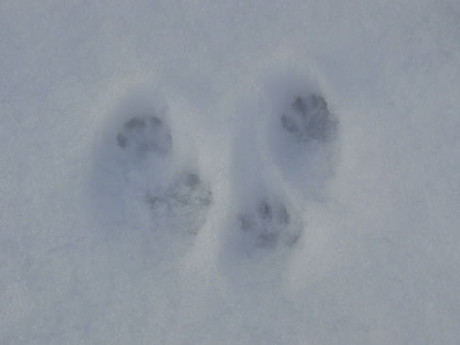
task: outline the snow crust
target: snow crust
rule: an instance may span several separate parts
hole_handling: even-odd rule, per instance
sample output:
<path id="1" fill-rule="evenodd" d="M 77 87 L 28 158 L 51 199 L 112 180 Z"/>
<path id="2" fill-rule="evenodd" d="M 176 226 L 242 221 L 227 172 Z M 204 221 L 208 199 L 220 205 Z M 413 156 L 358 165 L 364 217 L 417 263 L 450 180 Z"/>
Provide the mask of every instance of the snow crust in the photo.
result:
<path id="1" fill-rule="evenodd" d="M 460 97 L 460 5 L 455 1 L 224 1 L 47 1 L 3 1 L 0 5 L 0 148 L 0 344 L 458 344 L 460 316 Z"/>

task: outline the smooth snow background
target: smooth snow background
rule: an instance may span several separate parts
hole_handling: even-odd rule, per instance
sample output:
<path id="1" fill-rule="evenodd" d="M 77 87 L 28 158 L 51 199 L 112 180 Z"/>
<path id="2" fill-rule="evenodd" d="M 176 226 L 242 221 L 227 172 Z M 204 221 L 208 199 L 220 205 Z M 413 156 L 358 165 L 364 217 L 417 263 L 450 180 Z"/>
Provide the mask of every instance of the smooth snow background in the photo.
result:
<path id="1" fill-rule="evenodd" d="M 283 344 L 457 344 L 460 340 L 459 208 L 460 200 L 460 6 L 454 1 L 392 1 L 379 2 L 351 1 L 141 1 L 135 2 L 49 1 L 1 1 L 0 6 L 0 101 L 2 106 L 0 121 L 0 339 L 2 344 Z M 152 93 L 168 106 L 180 149 L 175 156 L 176 165 L 194 165 L 213 187 L 214 201 L 206 223 L 196 237 L 184 237 L 178 232 L 154 232 L 148 214 L 115 194 L 112 198 L 96 182 L 103 172 L 106 140 L 120 123 L 115 115 L 124 98 L 139 85 L 151 85 Z M 299 188 L 285 167 L 270 163 L 276 142 L 265 129 L 273 97 L 268 90 L 289 81 L 294 70 L 320 90 L 340 122 L 340 136 L 334 159 L 334 178 L 317 180 L 319 197 Z M 305 228 L 296 247 L 247 255 L 235 233 L 232 214 L 243 206 L 247 179 L 260 182 L 253 193 L 274 190 L 296 206 Z"/>

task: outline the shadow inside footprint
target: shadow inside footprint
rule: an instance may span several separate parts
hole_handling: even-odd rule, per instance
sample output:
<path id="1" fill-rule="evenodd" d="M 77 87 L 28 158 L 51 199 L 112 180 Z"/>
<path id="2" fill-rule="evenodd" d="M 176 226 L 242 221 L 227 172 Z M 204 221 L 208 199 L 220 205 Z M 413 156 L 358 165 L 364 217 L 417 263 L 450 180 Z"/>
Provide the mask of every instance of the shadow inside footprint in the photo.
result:
<path id="1" fill-rule="evenodd" d="M 115 133 L 115 143 L 117 160 L 117 165 L 121 178 L 120 182 L 112 186 L 121 190 L 121 194 L 125 200 L 120 201 L 120 205 L 127 205 L 127 209 L 142 208 L 132 211 L 148 215 L 155 229 L 168 229 L 175 230 L 180 229 L 175 233 L 197 233 L 206 220 L 207 211 L 212 202 L 212 195 L 211 190 L 198 173 L 191 172 L 187 169 L 178 169 L 174 166 L 172 134 L 168 122 L 151 112 L 141 112 L 125 120 Z"/>
<path id="2" fill-rule="evenodd" d="M 300 228 L 294 224 L 292 217 L 285 204 L 278 200 L 270 200 L 267 198 L 259 201 L 256 208 L 251 212 L 241 213 L 238 218 L 240 229 L 245 233 L 252 238 L 253 244 L 258 247 L 273 247 L 281 242 L 286 245 L 290 246 L 296 243 L 300 235 Z"/>
<path id="3" fill-rule="evenodd" d="M 337 123 L 330 112 L 326 102 L 322 96 L 316 94 L 312 94 L 306 97 L 296 97 L 287 110 L 281 115 L 281 122 L 282 126 L 285 130 L 293 135 L 300 141 L 306 143 L 312 140 L 316 140 L 322 142 L 330 141 L 335 135 L 337 128 Z"/>
<path id="4" fill-rule="evenodd" d="M 117 145 L 122 149 L 134 151 L 136 155 L 144 154 L 148 152 L 152 152 L 157 154 L 164 155 L 168 153 L 171 149 L 172 145 L 170 130 L 160 118 L 154 115 L 134 116 L 126 122 L 116 136 Z"/>

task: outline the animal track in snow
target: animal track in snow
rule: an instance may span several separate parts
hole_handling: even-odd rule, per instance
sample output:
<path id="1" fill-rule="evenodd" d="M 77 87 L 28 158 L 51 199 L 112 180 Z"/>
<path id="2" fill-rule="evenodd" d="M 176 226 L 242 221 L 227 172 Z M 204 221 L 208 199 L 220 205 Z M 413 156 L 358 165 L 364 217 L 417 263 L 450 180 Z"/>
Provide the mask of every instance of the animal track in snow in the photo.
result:
<path id="1" fill-rule="evenodd" d="M 308 206 L 310 202 L 323 200 L 327 190 L 329 178 L 334 174 L 335 167 L 336 141 L 338 134 L 338 120 L 329 108 L 325 98 L 318 90 L 308 83 L 292 78 L 283 82 L 282 78 L 277 78 L 267 94 L 267 102 L 271 107 L 254 108 L 246 114 L 255 114 L 260 122 L 254 125 L 259 135 L 258 139 L 241 143 L 241 139 L 237 140 L 235 156 L 244 158 L 235 159 L 235 163 L 243 168 L 242 176 L 237 183 L 245 183 L 243 190 L 253 187 L 258 193 L 251 203 L 251 199 L 242 207 L 237 215 L 238 223 L 244 242 L 251 243 L 250 250 L 260 247 L 294 246 L 308 224 Z M 244 192 L 235 202 L 241 203 L 251 195 Z M 248 129 L 245 137 L 252 137 Z M 253 163 L 259 168 L 252 168 Z"/>
<path id="2" fill-rule="evenodd" d="M 330 109 L 326 99 L 320 91 L 310 85 L 301 83 L 287 84 L 286 89 L 282 95 L 272 96 L 272 116 L 268 131 L 264 133 L 271 162 L 281 175 L 284 182 L 291 190 L 290 195 L 296 195 L 304 200 L 318 200 L 323 199 L 327 192 L 328 182 L 335 172 L 339 150 L 338 140 L 339 134 L 339 123 L 337 117 Z M 284 89 L 278 86 L 277 90 Z"/>
<path id="3" fill-rule="evenodd" d="M 307 143 L 313 140 L 324 142 L 331 140 L 334 136 L 337 129 L 337 123 L 328 109 L 327 103 L 323 97 L 317 94 L 310 94 L 305 97 L 297 96 L 286 111 L 281 116 L 281 123 L 283 128 L 288 132 L 295 136 L 297 140 Z"/>
<path id="4" fill-rule="evenodd" d="M 294 245 L 302 234 L 306 219 L 304 214 L 306 202 L 321 198 L 329 177 L 334 173 L 335 165 L 334 157 L 338 130 L 338 122 L 321 92 L 305 83 L 283 83 L 278 80 L 275 89 L 279 91 L 267 96 L 267 104 L 272 103 L 272 107 L 258 108 L 256 104 L 242 102 L 241 112 L 246 116 L 245 121 L 237 121 L 231 134 L 234 139 L 230 160 L 231 195 L 232 223 L 242 241 L 249 245 L 250 251 L 257 247 L 268 248 Z M 102 154 L 103 168 L 99 170 L 98 184 L 104 184 L 105 202 L 109 214 L 123 222 L 135 222 L 140 215 L 145 226 L 144 219 L 149 219 L 149 227 L 166 233 L 171 232 L 197 234 L 205 223 L 210 206 L 215 202 L 210 186 L 200 173 L 200 167 L 184 163 L 195 148 L 182 150 L 187 146 L 187 130 L 179 137 L 181 122 L 176 122 L 180 117 L 172 117 L 167 106 L 160 106 L 141 93 L 140 102 L 134 97 L 116 110 L 118 115 L 109 130 L 110 140 L 105 140 Z"/>
<path id="5" fill-rule="evenodd" d="M 143 193 L 144 197 L 144 203 L 150 211 L 154 222 L 164 224 L 175 228 L 179 227 L 184 228 L 186 233 L 196 233 L 205 220 L 205 212 L 211 203 L 212 195 L 209 187 L 204 184 L 197 173 L 187 171 L 173 172 L 166 166 L 171 163 L 166 159 L 173 155 L 173 143 L 171 131 L 166 123 L 159 117 L 155 115 L 136 115 L 124 123 L 116 135 L 115 141 L 121 154 L 126 155 L 131 159 L 138 163 L 151 160 L 148 164 L 136 168 L 136 175 L 142 175 L 146 182 Z"/>
<path id="6" fill-rule="evenodd" d="M 118 146 L 123 149 L 129 151 L 136 156 L 145 154 L 148 152 L 153 152 L 157 154 L 164 155 L 168 153 L 171 149 L 172 143 L 170 130 L 166 126 L 161 119 L 153 115 L 146 115 L 138 117 L 133 117 L 124 124 L 121 130 L 117 134 L 116 139 Z"/>
<path id="7" fill-rule="evenodd" d="M 252 244 L 258 247 L 274 247 L 280 242 L 288 246 L 296 243 L 300 234 L 300 229 L 299 225 L 294 218 L 291 212 L 284 203 L 277 199 L 273 198 L 264 198 L 256 203 L 254 209 L 243 212 L 238 217 L 240 229 L 250 237 Z"/>
<path id="8" fill-rule="evenodd" d="M 183 140 L 174 140 L 178 133 L 172 125 L 169 109 L 159 99 L 153 100 L 148 89 L 139 88 L 129 94 L 113 111 L 113 118 L 109 118 L 102 136 L 98 155 L 95 160 L 94 187 L 98 211 L 96 215 L 105 221 L 124 224 L 129 227 L 159 230 L 164 234 L 171 233 L 197 233 L 206 220 L 207 211 L 212 203 L 212 195 L 211 188 L 201 176 L 199 168 L 178 160 L 176 156 L 184 144 Z"/>
<path id="9" fill-rule="evenodd" d="M 202 182 L 196 173 L 187 172 L 178 177 L 169 185 L 164 189 L 160 191 L 147 191 L 145 195 L 145 200 L 154 218 L 158 218 L 165 217 L 169 219 L 168 223 L 186 228 L 185 232 L 190 233 L 197 233 L 199 229 L 204 223 L 206 219 L 206 212 L 212 201 L 212 194 L 211 189 Z"/>
<path id="10" fill-rule="evenodd" d="M 209 189 L 203 187 L 198 175 L 194 173 L 188 173 L 174 184 L 168 187 L 163 195 L 153 195 L 147 192 L 146 201 L 153 210 L 160 208 L 175 208 L 189 206 L 208 206 L 211 202 L 211 193 Z"/>

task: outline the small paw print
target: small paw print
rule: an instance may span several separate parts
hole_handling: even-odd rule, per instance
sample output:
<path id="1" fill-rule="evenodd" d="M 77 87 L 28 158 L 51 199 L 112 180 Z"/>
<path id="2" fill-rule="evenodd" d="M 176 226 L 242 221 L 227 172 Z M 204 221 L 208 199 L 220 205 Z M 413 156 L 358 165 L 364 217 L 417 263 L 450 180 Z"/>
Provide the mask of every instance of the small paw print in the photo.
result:
<path id="1" fill-rule="evenodd" d="M 116 137 L 116 144 L 122 149 L 130 151 L 137 155 L 144 155 L 150 152 L 165 156 L 171 149 L 172 145 L 170 130 L 162 120 L 156 116 L 152 115 L 146 115 L 144 116 L 136 116 L 125 122 L 122 128 L 118 133 Z"/>
<path id="2" fill-rule="evenodd" d="M 300 141 L 306 143 L 313 140 L 324 142 L 328 141 L 334 137 L 337 125 L 335 120 L 329 110 L 325 99 L 319 95 L 313 94 L 306 97 L 296 97 L 287 110 L 281 115 L 281 124 L 284 129 L 296 137 Z"/>
<path id="3" fill-rule="evenodd" d="M 243 213 L 239 215 L 239 225 L 241 230 L 254 238 L 256 246 L 265 247 L 275 246 L 280 240 L 285 242 L 285 244 L 292 245 L 297 241 L 299 234 L 292 226 L 292 217 L 285 204 L 278 200 L 263 199 L 258 204 L 254 211 L 251 213 Z"/>

